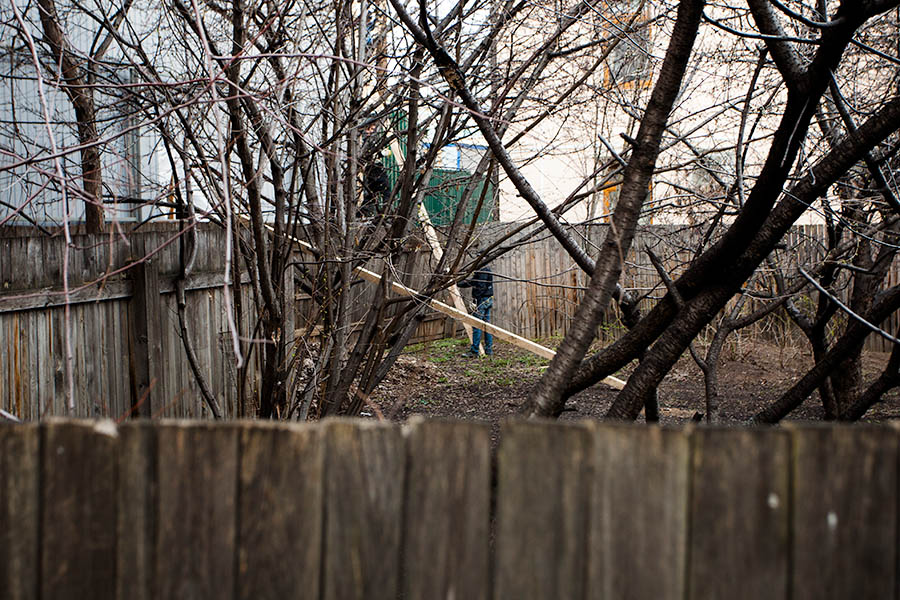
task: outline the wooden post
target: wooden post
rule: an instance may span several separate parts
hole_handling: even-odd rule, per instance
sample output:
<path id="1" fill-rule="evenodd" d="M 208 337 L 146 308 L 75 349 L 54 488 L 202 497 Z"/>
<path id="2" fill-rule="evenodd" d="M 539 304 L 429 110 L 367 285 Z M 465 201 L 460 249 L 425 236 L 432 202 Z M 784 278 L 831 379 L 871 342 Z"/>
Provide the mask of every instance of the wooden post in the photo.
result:
<path id="1" fill-rule="evenodd" d="M 154 596 L 155 557 L 156 507 L 157 424 L 145 420 L 132 422 L 118 427 L 118 477 L 116 489 L 117 512 L 116 569 L 116 599 L 152 600 Z"/>
<path id="2" fill-rule="evenodd" d="M 323 442 L 318 429 L 310 425 L 275 425 L 254 423 L 241 425 L 238 491 L 238 516 L 237 557 L 238 572 L 237 599 L 267 598 L 287 598 L 319 600 L 320 595 L 320 569 L 322 537 Z"/>
<path id="3" fill-rule="evenodd" d="M 488 425 L 475 423 L 427 421 L 421 419 L 411 422 L 407 452 L 407 478 L 406 544 L 404 551 L 404 599 L 454 598 L 472 600 L 483 600 L 489 597 L 489 575 L 490 469 L 490 429 Z"/>
<path id="4" fill-rule="evenodd" d="M 238 427 L 205 423 L 178 422 L 170 425 L 157 426 L 156 487 L 157 503 L 155 547 L 154 598 L 215 598 L 221 600 L 232 600 L 235 589 L 235 555 L 238 472 Z"/>
<path id="5" fill-rule="evenodd" d="M 161 338 L 159 330 L 161 326 L 160 295 L 158 266 L 154 260 L 146 260 L 137 263 L 132 269 L 133 292 L 130 307 L 130 316 L 132 383 L 131 417 L 150 418 L 154 413 L 154 396 L 158 397 L 163 393 L 161 373 L 162 359 Z"/>
<path id="6" fill-rule="evenodd" d="M 336 420 L 328 423 L 324 432 L 325 439 L 324 518 L 324 532 L 326 540 L 321 570 L 323 587 L 321 597 L 325 600 L 392 600 L 398 597 L 405 462 L 404 439 L 400 428 L 363 421 Z"/>
<path id="7" fill-rule="evenodd" d="M 635 598 L 661 600 L 684 599 L 685 591 L 690 445 L 686 431 L 604 424 L 594 434 L 595 454 L 594 476 L 592 484 L 587 598 Z"/>
<path id="8" fill-rule="evenodd" d="M 794 599 L 893 598 L 896 580 L 897 470 L 898 439 L 895 432 L 887 428 L 854 425 L 850 426 L 805 427 L 791 431 L 793 454 L 792 558 L 793 575 L 790 597 Z"/>
<path id="9" fill-rule="evenodd" d="M 783 430 L 736 430 L 703 428 L 692 434 L 692 475 L 689 529 L 688 599 L 705 600 L 713 598 L 778 600 L 790 597 L 788 593 L 790 494 L 790 440 Z M 807 498 L 806 502 L 817 502 L 820 498 Z"/>

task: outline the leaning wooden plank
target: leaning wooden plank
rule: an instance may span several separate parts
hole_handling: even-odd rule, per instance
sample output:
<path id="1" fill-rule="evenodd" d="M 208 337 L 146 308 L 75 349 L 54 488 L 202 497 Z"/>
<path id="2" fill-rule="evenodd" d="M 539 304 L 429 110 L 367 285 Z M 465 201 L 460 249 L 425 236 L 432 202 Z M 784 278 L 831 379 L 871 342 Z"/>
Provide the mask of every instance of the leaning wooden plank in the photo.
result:
<path id="1" fill-rule="evenodd" d="M 555 355 L 555 351 L 495 325 L 476 318 L 464 311 L 433 299 L 426 299 L 427 304 L 436 311 L 443 313 L 470 326 L 480 329 L 541 357 L 552 359 Z M 393 280 L 391 284 L 391 290 L 395 293 L 409 297 L 420 297 L 419 292 Z M 353 270 L 355 274 L 372 283 L 377 283 L 381 282 L 381 276 L 370 270 L 360 267 Z M 616 389 L 624 389 L 625 382 L 614 377 L 607 377 L 601 382 Z M 311 245 L 296 238 L 288 236 L 293 241 L 308 251 L 314 250 Z"/>
<path id="2" fill-rule="evenodd" d="M 436 263 L 442 259 L 443 255 L 443 250 L 436 232 L 433 226 L 424 202 L 419 202 L 418 215 L 423 227 L 426 239 L 430 247 Z M 458 287 L 455 283 L 448 288 L 448 293 L 455 308 L 466 313 L 466 306 Z M 463 322 L 463 326 L 470 343 L 473 338 L 473 330 L 471 325 Z M 483 349 L 479 348 L 479 352 L 483 354 Z"/>
<path id="3" fill-rule="evenodd" d="M 498 461 L 498 483 L 497 492 L 495 597 L 522 600 L 563 600 L 584 598 L 587 558 L 589 473 L 592 456 L 592 439 L 589 427 L 539 422 L 513 422 L 502 425 Z"/>
<path id="4" fill-rule="evenodd" d="M 893 597 L 896 582 L 897 466 L 897 432 L 885 427 L 806 427 L 791 431 L 794 450 L 793 536 L 794 541 L 792 598 L 824 600 L 841 598 L 876 599 Z"/>
<path id="5" fill-rule="evenodd" d="M 238 517 L 239 528 L 238 567 L 238 598 L 289 598 L 318 600 L 320 587 L 323 451 L 319 429 L 309 426 L 245 424 L 241 427 L 241 458 Z"/>
<path id="6" fill-rule="evenodd" d="M 590 557 L 587 598 L 629 598 L 663 600 L 684 599 L 687 543 L 689 483 L 689 438 L 686 432 L 650 427 L 612 425 L 598 427 L 594 437 L 595 455 L 591 515 Z"/>
<path id="7" fill-rule="evenodd" d="M 156 522 L 156 443 L 155 424 L 147 420 L 129 422 L 119 427 L 117 539 L 117 574 L 116 595 L 119 600 L 150 600 L 153 596 L 154 559 Z"/>
<path id="8" fill-rule="evenodd" d="M 41 596 L 42 600 L 86 598 L 100 600 L 115 598 L 116 562 L 116 491 L 117 467 L 116 461 L 117 431 L 112 421 L 84 422 L 51 420 L 43 426 L 41 498 L 42 517 L 41 570 Z"/>
<path id="9" fill-rule="evenodd" d="M 406 505 L 410 507 L 406 516 L 405 577 L 404 597 L 408 600 L 428 600 L 436 598 L 487 599 L 490 591 L 489 582 L 490 432 L 488 425 L 459 422 L 417 421 L 412 423 L 408 443 L 408 477 Z"/>
<path id="10" fill-rule="evenodd" d="M 790 450 L 788 437 L 784 431 L 770 430 L 704 429 L 695 430 L 693 437 L 689 583 L 689 598 L 698 600 L 721 599 L 735 600 L 764 598 L 774 600 L 788 597 L 789 475 Z"/>
<path id="11" fill-rule="evenodd" d="M 212 598 L 227 600 L 233 597 L 234 587 L 236 490 L 237 486 L 237 428 L 229 425 L 181 422 L 159 426 L 157 432 L 157 484 L 158 504 L 156 517 L 157 529 L 155 553 L 156 598 Z"/>
<path id="12" fill-rule="evenodd" d="M 39 513 L 39 431 L 36 425 L 22 425 L 0 424 L 0 588 L 2 597 L 11 600 L 38 599 Z"/>
<path id="13" fill-rule="evenodd" d="M 450 316 L 471 326 L 481 329 L 544 358 L 551 358 L 555 355 L 554 351 L 499 327 L 476 318 L 466 312 L 450 306 L 444 303 L 432 299 L 427 302 L 434 309 Z M 409 297 L 418 297 L 418 292 L 394 280 L 391 284 L 391 290 L 395 293 Z M 380 282 L 381 276 L 374 272 L 363 268 L 357 268 L 356 274 L 369 282 L 376 283 Z"/>
<path id="14" fill-rule="evenodd" d="M 323 595 L 324 600 L 394 600 L 398 595 L 404 470 L 404 442 L 400 428 L 361 421 L 328 421 L 325 430 L 326 441 L 325 514 L 325 541 Z"/>

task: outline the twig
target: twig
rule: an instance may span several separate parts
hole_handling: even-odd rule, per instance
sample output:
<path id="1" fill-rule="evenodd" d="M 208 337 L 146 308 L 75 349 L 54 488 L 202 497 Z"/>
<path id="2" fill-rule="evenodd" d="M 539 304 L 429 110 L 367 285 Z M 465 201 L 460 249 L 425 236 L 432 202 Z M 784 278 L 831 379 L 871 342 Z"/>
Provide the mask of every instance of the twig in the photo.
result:
<path id="1" fill-rule="evenodd" d="M 837 306 L 851 317 L 870 329 L 879 335 L 895 344 L 900 344 L 900 340 L 864 318 L 852 310 L 836 297 L 819 284 L 816 280 L 803 269 L 798 267 L 799 272 L 821 293 L 827 297 Z"/>

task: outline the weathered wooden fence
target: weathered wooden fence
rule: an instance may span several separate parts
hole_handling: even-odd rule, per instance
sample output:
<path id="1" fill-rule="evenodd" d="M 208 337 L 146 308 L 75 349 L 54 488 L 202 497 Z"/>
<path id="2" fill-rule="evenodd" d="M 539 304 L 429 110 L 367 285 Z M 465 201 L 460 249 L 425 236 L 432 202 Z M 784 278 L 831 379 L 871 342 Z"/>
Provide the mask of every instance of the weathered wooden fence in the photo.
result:
<path id="1" fill-rule="evenodd" d="M 99 236 L 76 235 L 68 251 L 69 303 L 62 293 L 62 269 L 66 243 L 62 236 L 49 237 L 24 228 L 4 228 L 0 238 L 0 408 L 26 420 L 66 414 L 66 328 L 72 349 L 75 415 L 123 417 L 150 391 L 140 408 L 153 416 L 196 417 L 207 414 L 185 354 L 178 323 L 174 281 L 179 271 L 178 229 L 174 223 L 152 223 L 124 236 L 116 232 Z M 545 235 L 495 261 L 494 323 L 530 339 L 564 334 L 587 280 L 556 242 Z M 237 377 L 222 288 L 224 267 L 223 232 L 211 225 L 198 228 L 198 250 L 194 273 L 186 285 L 187 319 L 201 367 L 226 416 L 240 416 L 251 410 L 258 392 L 256 359 L 249 366 L 244 404 L 237 399 Z M 665 259 L 667 269 L 676 273 L 688 263 L 697 245 L 696 233 L 672 226 L 642 227 L 627 261 L 622 283 L 629 289 L 663 291 L 644 250 L 649 246 Z M 414 288 L 423 284 L 434 266 L 430 251 L 412 249 L 395 269 L 404 282 Z M 794 260 L 815 261 L 822 232 L 812 226 L 794 230 L 786 241 Z M 462 331 L 452 319 L 430 312 L 417 332 L 414 342 L 446 337 Z M 314 306 L 301 294 L 297 294 L 296 327 L 301 336 L 316 333 Z M 241 334 L 248 340 L 253 334 L 251 286 L 244 285 L 240 297 L 243 312 Z M 369 283 L 352 287 L 361 322 L 373 290 Z M 578 229 L 588 247 L 601 241 L 605 227 L 595 226 Z M 512 224 L 493 224 L 485 234 L 491 240 L 510 228 Z M 884 339 L 870 334 L 866 346 L 876 350 L 888 349 Z M 895 313 L 883 326 L 896 332 L 900 319 Z M 890 273 L 889 283 L 900 281 L 900 266 Z M 125 267 L 146 256 L 151 259 L 131 268 Z M 619 330 L 610 330 L 608 338 L 615 338 Z"/>
<path id="2" fill-rule="evenodd" d="M 139 230 L 95 235 L 75 234 L 68 249 L 63 234 L 52 237 L 30 228 L 0 228 L 0 408 L 24 420 L 67 414 L 66 328 L 71 346 L 74 416 L 125 418 L 136 404 L 140 415 L 170 417 L 204 417 L 208 414 L 182 344 L 174 282 L 180 272 L 179 227 L 173 221 L 144 224 Z M 192 276 L 185 284 L 186 319 L 200 367 L 226 418 L 252 414 L 259 394 L 257 353 L 251 353 L 246 379 L 244 403 L 238 401 L 237 371 L 224 296 L 225 239 L 222 229 L 208 224 L 197 227 L 197 253 Z M 254 322 L 252 285 L 241 285 L 242 319 L 236 319 L 245 342 L 253 337 Z M 454 334 L 443 318 L 429 314 L 413 341 L 437 339 Z M 310 334 L 316 324 L 305 321 L 313 313 L 303 295 L 298 293 L 296 322 L 300 335 Z M 372 287 L 364 283 L 354 288 L 362 316 Z M 67 254 L 70 297 L 63 295 L 63 253 Z M 422 269 L 426 259 L 413 256 L 412 267 Z M 288 296 L 293 295 L 293 279 L 287 277 Z"/>
<path id="3" fill-rule="evenodd" d="M 565 334 L 588 280 L 564 249 L 549 234 L 542 234 L 492 263 L 495 276 L 495 296 L 493 320 L 499 326 L 530 338 L 545 338 Z M 701 242 L 702 230 L 671 225 L 640 226 L 626 261 L 621 282 L 625 288 L 640 293 L 651 292 L 651 297 L 643 302 L 642 308 L 649 309 L 657 299 L 665 295 L 665 289 L 646 252 L 647 247 L 660 256 L 669 274 L 678 275 L 689 264 Z M 784 244 L 787 250 L 778 257 L 789 262 L 782 266 L 789 272 L 799 264 L 808 269 L 819 261 L 823 254 L 824 226 L 818 225 L 797 226 L 785 237 Z M 606 233 L 607 225 L 577 226 L 576 231 L 586 248 L 598 248 Z M 499 223 L 489 225 L 483 234 L 486 239 L 494 240 L 515 228 L 518 224 Z M 866 349 L 890 352 L 892 343 L 873 333 L 867 338 Z M 895 313 L 881 325 L 891 334 L 900 328 L 900 313 Z M 771 329 L 774 320 L 781 319 L 780 327 L 793 329 L 780 314 L 760 324 L 758 330 Z M 896 285 L 900 280 L 900 260 L 889 273 L 886 285 Z M 608 339 L 615 339 L 623 330 L 612 318 L 606 333 Z M 815 291 L 808 293 L 811 298 L 816 296 Z"/>
<path id="4" fill-rule="evenodd" d="M 898 431 L 890 427 L 802 427 L 764 430 L 688 429 L 523 422 L 503 424 L 494 454 L 489 425 L 459 422 L 416 422 L 405 427 L 350 420 L 298 427 L 246 422 L 221 425 L 198 422 L 134 422 L 116 428 L 111 422 L 50 422 L 39 425 L 0 426 L 0 589 L 7 600 L 194 598 L 424 599 L 536 599 L 629 598 L 637 600 L 694 599 L 885 599 L 898 597 Z"/>
<path id="5" fill-rule="evenodd" d="M 75 415 L 124 417 L 140 402 L 139 410 L 149 415 L 175 417 L 199 417 L 207 414 L 181 340 L 174 281 L 179 271 L 179 231 L 175 223 L 154 223 L 133 232 L 74 236 L 68 250 L 63 236 L 49 237 L 27 228 L 4 228 L 0 240 L 0 407 L 25 420 L 66 414 L 66 327 L 70 333 Z M 202 225 L 197 232 L 198 251 L 193 274 L 186 284 L 186 318 L 202 370 L 226 416 L 239 415 L 234 355 L 223 302 L 224 240 L 220 229 Z M 249 318 L 250 286 L 242 286 L 243 336 L 249 336 L 252 326 Z M 68 305 L 63 292 L 63 255 L 67 252 L 70 295 Z M 247 390 L 255 390 L 255 360 L 250 367 Z M 148 260 L 126 269 L 146 256 Z"/>

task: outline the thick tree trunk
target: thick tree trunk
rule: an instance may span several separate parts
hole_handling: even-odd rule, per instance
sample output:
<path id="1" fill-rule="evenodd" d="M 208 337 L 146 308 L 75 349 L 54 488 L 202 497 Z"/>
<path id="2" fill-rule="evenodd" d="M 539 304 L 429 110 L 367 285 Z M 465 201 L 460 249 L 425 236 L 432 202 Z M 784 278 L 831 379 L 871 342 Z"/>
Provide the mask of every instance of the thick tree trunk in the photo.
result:
<path id="1" fill-rule="evenodd" d="M 102 167 L 99 146 L 100 137 L 97 128 L 97 119 L 92 92 L 70 47 L 59 22 L 54 0 L 38 0 L 38 10 L 44 35 L 44 40 L 49 49 L 54 62 L 60 69 L 59 75 L 66 84 L 65 91 L 74 108 L 80 147 L 86 228 L 89 233 L 98 233 L 103 231 L 104 215 L 102 200 Z"/>
<path id="2" fill-rule="evenodd" d="M 876 403 L 882 399 L 883 394 L 900 384 L 900 345 L 895 344 L 893 348 L 887 365 L 884 370 L 876 380 L 860 395 L 858 399 L 841 414 L 841 421 L 858 421 Z"/>
<path id="3" fill-rule="evenodd" d="M 621 191 L 608 232 L 604 241 L 587 291 L 578 306 L 571 326 L 539 384 L 535 396 L 528 401 L 526 412 L 529 416 L 559 416 L 565 404 L 564 389 L 594 339 L 597 326 L 613 294 L 632 243 L 638 218 L 645 200 L 660 148 L 660 140 L 680 88 L 697 33 L 705 0 L 688 0 L 680 3 L 673 33 L 659 77 L 641 122 L 633 152 L 624 173 Z M 653 398 L 646 397 L 648 421 L 656 417 Z"/>

